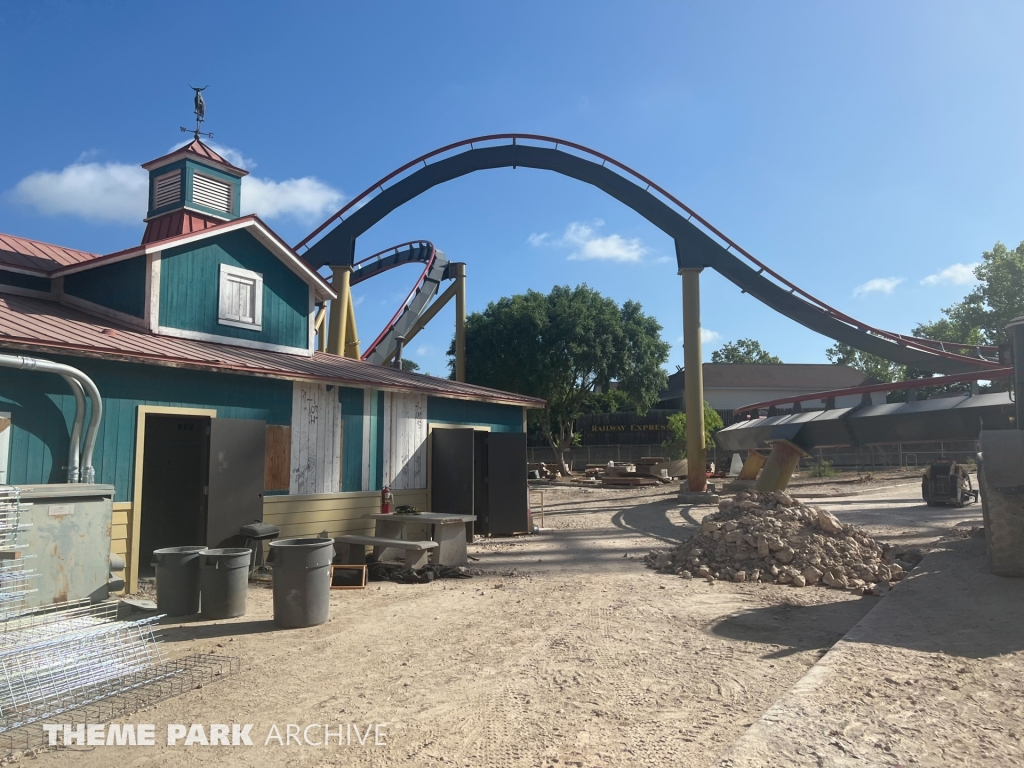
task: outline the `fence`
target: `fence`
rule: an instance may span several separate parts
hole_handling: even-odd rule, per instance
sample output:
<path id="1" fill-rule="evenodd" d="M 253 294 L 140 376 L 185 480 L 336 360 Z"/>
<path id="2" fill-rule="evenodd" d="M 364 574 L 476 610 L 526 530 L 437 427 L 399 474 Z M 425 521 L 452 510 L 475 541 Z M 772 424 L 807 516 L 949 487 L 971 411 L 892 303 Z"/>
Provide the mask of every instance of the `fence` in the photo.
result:
<path id="1" fill-rule="evenodd" d="M 823 460 L 829 462 L 838 469 L 877 470 L 888 468 L 924 466 L 939 458 L 951 458 L 959 462 L 975 461 L 978 448 L 978 441 L 936 441 L 865 446 L 859 447 L 820 448 L 812 450 L 813 456 L 802 460 L 801 465 L 805 467 Z M 666 456 L 666 450 L 659 444 L 634 445 L 576 446 L 566 453 L 566 460 L 573 471 L 583 471 L 587 464 L 606 464 L 610 460 L 618 462 L 637 462 L 641 457 Z M 542 462 L 556 465 L 558 461 L 551 447 L 528 447 L 528 462 L 533 463 Z M 730 466 L 732 453 L 719 450 L 713 445 L 708 445 L 708 461 L 714 461 L 719 468 L 726 469 Z"/>

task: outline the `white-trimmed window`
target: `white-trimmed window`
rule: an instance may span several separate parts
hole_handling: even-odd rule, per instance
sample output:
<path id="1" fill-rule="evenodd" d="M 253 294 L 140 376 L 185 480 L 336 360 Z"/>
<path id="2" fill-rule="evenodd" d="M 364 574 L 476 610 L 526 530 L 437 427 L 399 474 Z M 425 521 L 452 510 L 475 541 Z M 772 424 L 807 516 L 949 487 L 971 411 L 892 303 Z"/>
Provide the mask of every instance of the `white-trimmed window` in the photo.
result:
<path id="1" fill-rule="evenodd" d="M 261 274 L 221 263 L 219 282 L 219 303 L 218 318 L 220 324 L 252 330 L 262 330 L 262 297 L 263 279 Z"/>

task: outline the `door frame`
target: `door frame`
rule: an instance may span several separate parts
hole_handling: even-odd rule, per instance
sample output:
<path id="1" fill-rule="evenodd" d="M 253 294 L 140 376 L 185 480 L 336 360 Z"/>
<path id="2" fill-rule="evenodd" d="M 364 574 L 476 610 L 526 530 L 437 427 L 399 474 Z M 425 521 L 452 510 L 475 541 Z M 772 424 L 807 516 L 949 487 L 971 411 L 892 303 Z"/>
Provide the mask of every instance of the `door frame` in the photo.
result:
<path id="1" fill-rule="evenodd" d="M 205 416 L 212 418 L 217 418 L 217 409 L 162 406 L 138 405 L 136 413 L 136 433 L 131 520 L 130 549 L 127 566 L 127 591 L 132 594 L 138 590 L 139 553 L 141 526 L 141 515 L 146 417 L 150 415 Z"/>

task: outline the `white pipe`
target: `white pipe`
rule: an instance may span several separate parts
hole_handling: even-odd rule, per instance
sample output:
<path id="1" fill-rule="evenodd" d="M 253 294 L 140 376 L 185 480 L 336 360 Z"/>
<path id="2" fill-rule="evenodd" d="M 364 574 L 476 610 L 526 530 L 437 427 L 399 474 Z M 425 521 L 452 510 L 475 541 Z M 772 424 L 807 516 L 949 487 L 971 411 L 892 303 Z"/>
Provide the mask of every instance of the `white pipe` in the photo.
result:
<path id="1" fill-rule="evenodd" d="M 77 483 L 81 482 L 80 473 L 80 460 L 81 438 L 86 409 L 86 404 L 84 392 L 80 383 L 70 375 L 62 374 L 63 378 L 71 389 L 74 395 L 76 403 L 76 410 L 69 443 L 69 452 L 67 470 L 68 483 Z"/>
<path id="2" fill-rule="evenodd" d="M 98 389 L 93 381 L 81 371 L 73 367 L 43 359 L 0 354 L 0 367 L 55 373 L 65 378 L 70 377 L 78 383 L 92 402 L 92 410 L 86 432 L 85 444 L 81 454 L 80 470 L 79 474 L 81 483 L 95 483 L 95 470 L 92 464 L 92 460 L 100 422 L 102 417 L 102 400 Z M 72 450 L 79 448 L 72 441 Z M 76 412 L 76 423 L 80 415 Z M 76 392 L 76 407 L 78 399 Z M 72 386 L 73 394 L 76 389 Z M 84 419 L 84 412 L 80 418 Z M 72 432 L 74 437 L 74 426 Z"/>

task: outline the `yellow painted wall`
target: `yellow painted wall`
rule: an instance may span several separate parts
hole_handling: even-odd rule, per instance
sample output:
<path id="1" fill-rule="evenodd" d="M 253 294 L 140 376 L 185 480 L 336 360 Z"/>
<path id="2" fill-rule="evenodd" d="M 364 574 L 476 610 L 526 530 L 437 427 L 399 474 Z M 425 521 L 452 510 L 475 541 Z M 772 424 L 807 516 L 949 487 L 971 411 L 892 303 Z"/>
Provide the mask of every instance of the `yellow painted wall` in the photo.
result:
<path id="1" fill-rule="evenodd" d="M 269 496 L 264 498 L 264 522 L 281 528 L 280 538 L 315 536 L 325 529 L 330 537 L 346 534 L 361 534 L 372 535 L 374 528 L 373 521 L 362 519 L 363 515 L 380 511 L 380 491 L 292 496 Z M 427 511 L 427 490 L 400 490 L 393 492 L 395 505 L 412 505 Z"/>
<path id="2" fill-rule="evenodd" d="M 129 544 L 131 540 L 130 531 L 132 503 L 128 502 L 118 502 L 113 504 L 113 510 L 111 534 L 111 554 L 120 556 L 128 563 Z M 124 578 L 126 572 L 122 571 L 116 575 Z"/>

